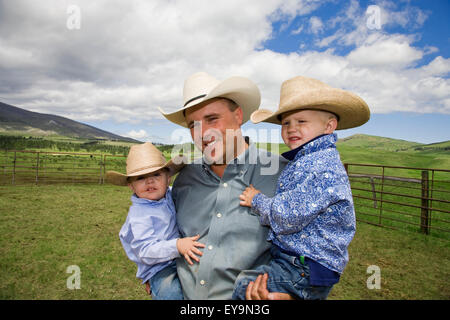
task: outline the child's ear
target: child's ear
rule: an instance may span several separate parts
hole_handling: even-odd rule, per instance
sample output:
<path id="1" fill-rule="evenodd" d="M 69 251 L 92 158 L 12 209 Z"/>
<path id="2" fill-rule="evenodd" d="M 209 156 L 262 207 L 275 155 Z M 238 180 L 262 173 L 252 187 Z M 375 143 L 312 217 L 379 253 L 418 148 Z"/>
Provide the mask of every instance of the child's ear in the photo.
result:
<path id="1" fill-rule="evenodd" d="M 325 134 L 330 134 L 334 132 L 336 130 L 338 123 L 337 119 L 333 117 L 334 118 L 330 118 L 327 122 L 325 130 Z"/>
<path id="2" fill-rule="evenodd" d="M 130 190 L 134 192 L 134 189 L 131 183 L 128 183 L 128 188 L 129 186 Z"/>

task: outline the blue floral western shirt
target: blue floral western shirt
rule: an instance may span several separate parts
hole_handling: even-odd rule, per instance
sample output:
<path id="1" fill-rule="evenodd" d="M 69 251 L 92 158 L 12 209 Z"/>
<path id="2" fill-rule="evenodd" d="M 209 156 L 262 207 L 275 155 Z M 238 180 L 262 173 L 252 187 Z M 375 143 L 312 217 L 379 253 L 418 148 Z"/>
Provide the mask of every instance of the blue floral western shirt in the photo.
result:
<path id="1" fill-rule="evenodd" d="M 271 198 L 261 193 L 257 194 L 252 200 L 252 210 L 259 214 L 261 224 L 270 226 L 269 239 L 275 245 L 289 252 L 293 252 L 300 256 L 304 256 L 335 272 L 342 273 L 348 261 L 348 253 L 347 249 L 354 235 L 356 226 L 353 200 L 349 180 L 335 145 L 338 136 L 334 134 L 322 135 L 300 147 L 282 155 L 291 160 L 280 174 L 275 196 Z"/>

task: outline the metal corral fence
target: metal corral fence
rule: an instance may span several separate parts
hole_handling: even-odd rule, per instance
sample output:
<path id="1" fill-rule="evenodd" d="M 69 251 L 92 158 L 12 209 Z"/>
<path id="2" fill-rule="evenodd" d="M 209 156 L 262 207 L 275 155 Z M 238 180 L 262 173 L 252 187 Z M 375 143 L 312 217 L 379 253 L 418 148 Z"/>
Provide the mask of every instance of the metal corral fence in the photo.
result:
<path id="1" fill-rule="evenodd" d="M 424 233 L 450 239 L 450 170 L 346 163 L 345 167 L 350 179 L 355 206 L 357 220 L 375 225 L 398 229 L 419 230 Z M 0 185 L 75 183 L 87 183 L 104 184 L 106 171 L 111 170 L 125 172 L 126 164 L 126 157 L 122 155 L 110 155 L 89 153 L 50 152 L 9 150 L 0 152 Z"/>
<path id="2" fill-rule="evenodd" d="M 100 184 L 104 183 L 105 174 L 107 170 L 113 170 L 124 172 L 126 165 L 126 157 L 122 155 L 109 155 L 90 153 L 50 152 L 32 151 L 7 150 L 0 153 L 0 185 L 5 185 L 10 184 L 17 185 L 34 183 L 35 184 L 78 183 L 95 183 Z"/>
<path id="3" fill-rule="evenodd" d="M 357 220 L 380 226 L 399 229 L 419 230 L 423 233 L 436 235 L 440 237 L 449 239 L 450 231 L 450 170 L 391 166 L 348 163 L 344 165 L 350 178 Z"/>

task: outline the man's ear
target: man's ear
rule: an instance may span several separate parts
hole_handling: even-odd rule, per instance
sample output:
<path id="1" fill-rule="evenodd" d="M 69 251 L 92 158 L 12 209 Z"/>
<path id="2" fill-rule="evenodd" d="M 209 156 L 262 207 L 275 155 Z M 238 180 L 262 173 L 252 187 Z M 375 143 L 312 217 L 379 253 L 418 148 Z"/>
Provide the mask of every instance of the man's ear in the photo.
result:
<path id="1" fill-rule="evenodd" d="M 336 118 L 332 117 L 333 118 L 328 119 L 325 130 L 324 134 L 329 134 L 333 133 L 336 129 L 338 124 L 338 122 Z"/>
<path id="2" fill-rule="evenodd" d="M 237 120 L 239 124 L 239 126 L 242 126 L 243 122 L 243 111 L 241 107 L 239 105 L 234 112 Z"/>

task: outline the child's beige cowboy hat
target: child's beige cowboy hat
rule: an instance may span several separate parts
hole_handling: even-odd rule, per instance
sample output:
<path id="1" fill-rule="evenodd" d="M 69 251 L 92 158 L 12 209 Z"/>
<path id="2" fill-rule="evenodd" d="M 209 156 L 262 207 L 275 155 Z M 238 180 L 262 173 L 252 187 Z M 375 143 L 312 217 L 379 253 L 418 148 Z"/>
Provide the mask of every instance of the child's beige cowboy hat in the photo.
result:
<path id="1" fill-rule="evenodd" d="M 234 76 L 222 81 L 218 80 L 204 72 L 200 72 L 192 75 L 185 80 L 183 92 L 183 107 L 172 113 L 165 113 L 162 109 L 158 107 L 159 111 L 163 114 L 166 119 L 182 126 L 187 127 L 185 119 L 184 111 L 207 100 L 220 97 L 230 99 L 243 109 L 243 123 L 249 120 L 251 113 L 259 108 L 260 102 L 260 92 L 257 86 L 249 79 L 242 77 Z"/>
<path id="2" fill-rule="evenodd" d="M 166 163 L 165 157 L 163 155 L 154 145 L 149 142 L 145 143 L 131 146 L 127 159 L 126 174 L 124 174 L 114 171 L 108 171 L 106 174 L 106 180 L 114 185 L 125 186 L 128 184 L 127 178 L 129 177 L 138 176 L 154 172 L 163 168 L 168 168 L 171 176 L 179 171 L 186 163 L 184 156 L 177 156 L 176 158 L 172 159 Z"/>
<path id="3" fill-rule="evenodd" d="M 320 81 L 315 79 L 298 76 L 283 82 L 281 88 L 279 108 L 276 112 L 262 109 L 252 113 L 251 117 L 252 123 L 267 122 L 281 124 L 281 114 L 291 111 L 298 110 L 320 110 L 330 112 L 338 116 L 338 124 L 337 129 L 345 129 L 359 126 L 367 122 L 370 117 L 370 111 L 368 106 L 365 101 L 358 96 L 350 92 L 332 87 Z"/>

